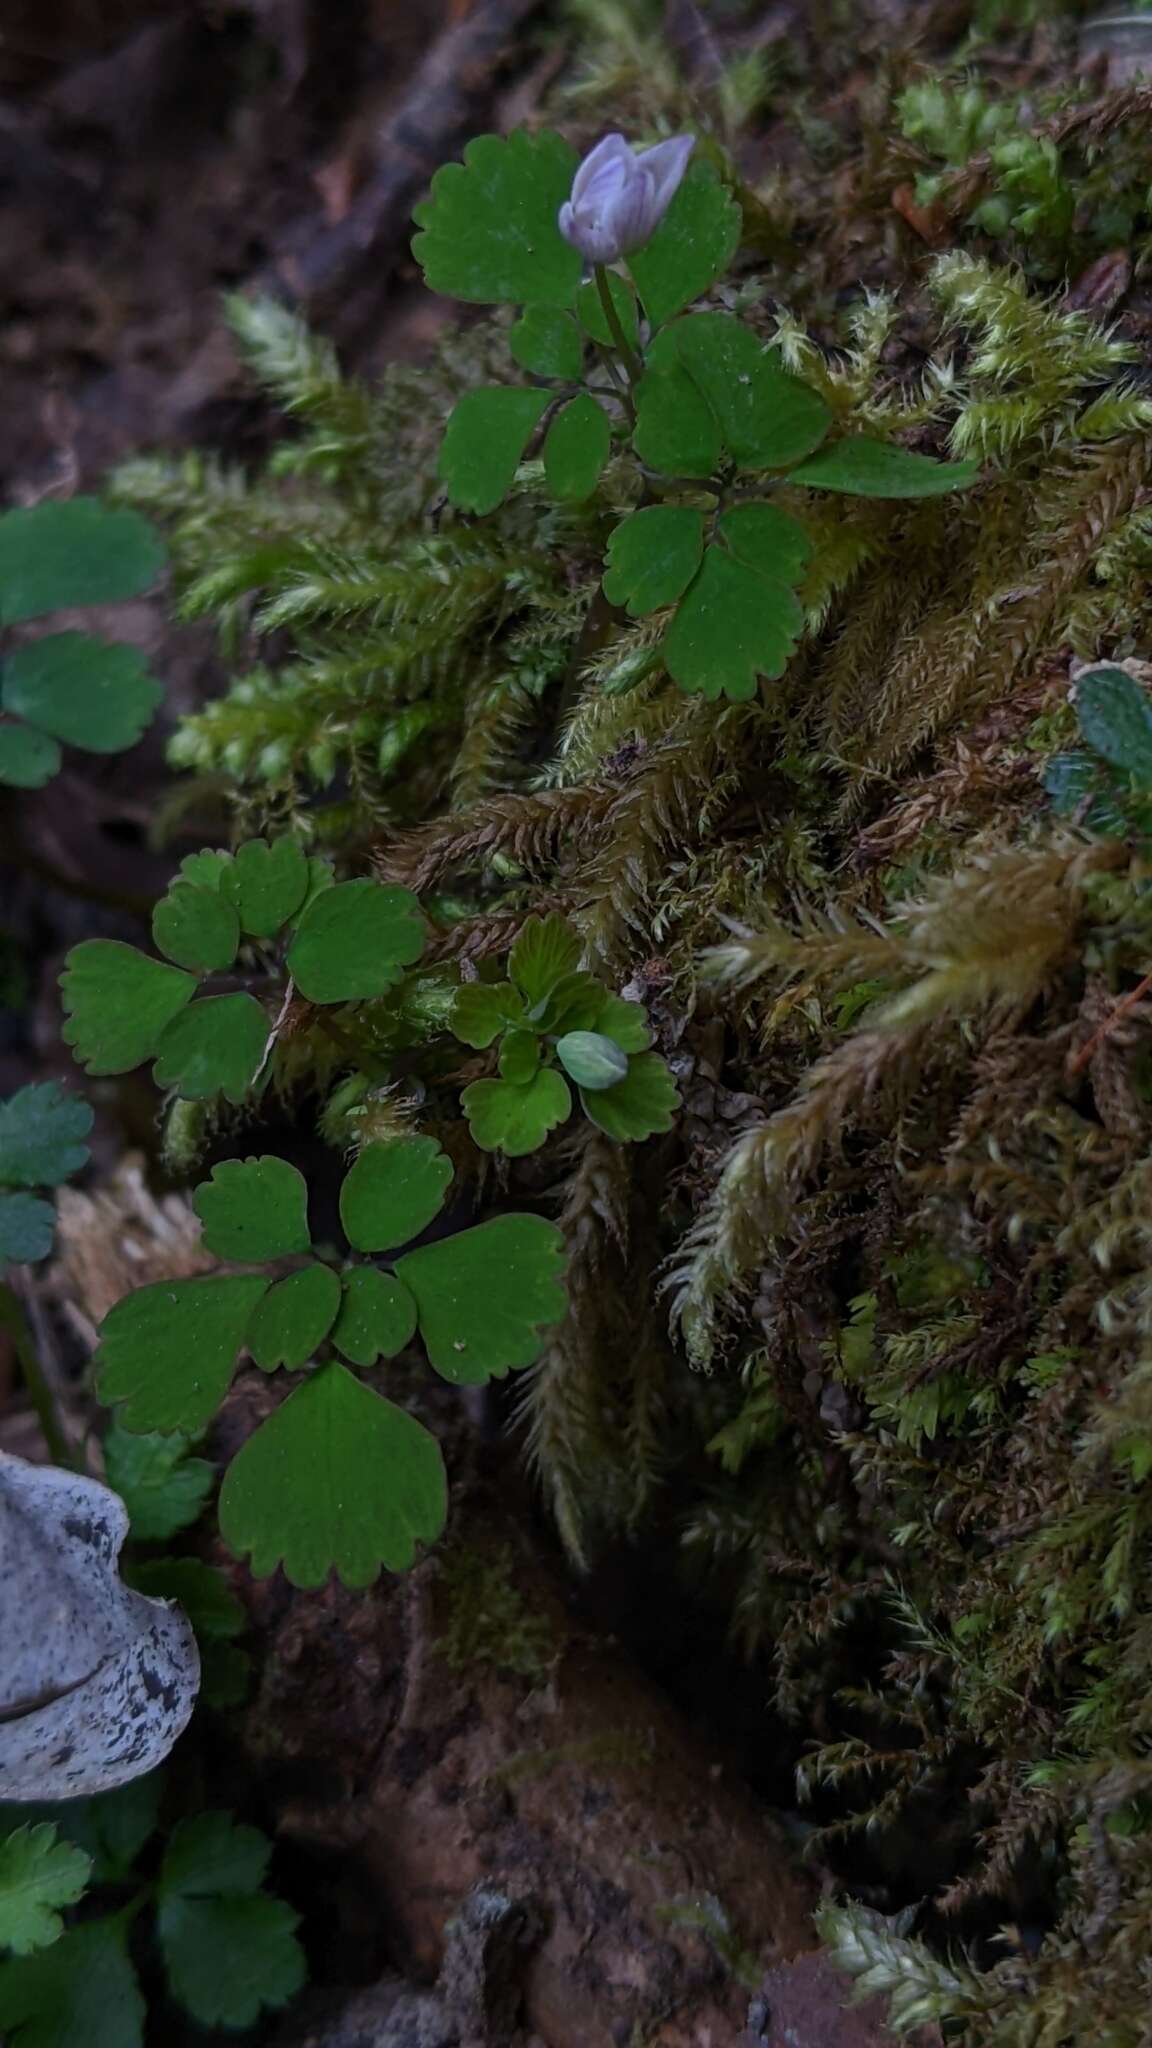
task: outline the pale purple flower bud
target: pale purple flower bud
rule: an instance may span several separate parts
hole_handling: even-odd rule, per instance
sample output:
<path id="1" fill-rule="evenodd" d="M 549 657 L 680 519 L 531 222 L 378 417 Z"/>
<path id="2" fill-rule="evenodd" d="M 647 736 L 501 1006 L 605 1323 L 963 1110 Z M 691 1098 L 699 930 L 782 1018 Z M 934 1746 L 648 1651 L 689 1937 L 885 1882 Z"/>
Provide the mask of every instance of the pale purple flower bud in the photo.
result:
<path id="1" fill-rule="evenodd" d="M 609 134 L 586 156 L 575 175 L 570 199 L 561 207 L 558 218 L 561 235 L 594 264 L 609 264 L 646 244 L 661 222 L 683 178 L 696 139 L 688 135 L 676 137 L 636 155 L 620 134 Z"/>

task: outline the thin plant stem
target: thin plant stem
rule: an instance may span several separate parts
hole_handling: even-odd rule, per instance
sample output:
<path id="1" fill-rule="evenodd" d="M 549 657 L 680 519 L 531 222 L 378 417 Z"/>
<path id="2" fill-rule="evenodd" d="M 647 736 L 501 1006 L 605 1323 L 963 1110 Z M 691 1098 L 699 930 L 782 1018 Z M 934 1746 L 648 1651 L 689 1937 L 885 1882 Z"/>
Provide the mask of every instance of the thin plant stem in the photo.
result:
<path id="1" fill-rule="evenodd" d="M 635 386 L 642 374 L 642 365 L 624 331 L 612 294 L 607 270 L 603 265 L 595 264 L 593 270 L 598 294 L 608 327 L 628 378 L 629 384 Z"/>
<path id="2" fill-rule="evenodd" d="M 24 1310 L 16 1294 L 6 1283 L 0 1282 L 0 1326 L 11 1338 L 23 1379 L 37 1416 L 43 1436 L 53 1460 L 57 1465 L 80 1471 L 84 1470 L 82 1460 L 69 1444 L 60 1423 L 53 1394 L 43 1372 Z"/>

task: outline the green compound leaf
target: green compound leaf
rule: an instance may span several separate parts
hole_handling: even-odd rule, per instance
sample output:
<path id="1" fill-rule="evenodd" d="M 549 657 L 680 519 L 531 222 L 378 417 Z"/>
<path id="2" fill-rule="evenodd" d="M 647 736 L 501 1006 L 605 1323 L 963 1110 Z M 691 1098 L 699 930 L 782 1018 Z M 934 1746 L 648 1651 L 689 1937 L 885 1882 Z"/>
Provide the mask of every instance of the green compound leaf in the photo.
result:
<path id="1" fill-rule="evenodd" d="M 344 1300 L 331 1335 L 336 1348 L 352 1363 L 366 1368 L 400 1353 L 411 1341 L 417 1326 L 416 1303 L 407 1289 L 394 1277 L 367 1265 L 354 1268 L 344 1274 Z"/>
<path id="2" fill-rule="evenodd" d="M 144 1845 L 156 1830 L 164 1775 L 160 1768 L 115 1789 L 101 1794 L 31 1807 L 8 1807 L 7 1814 L 16 1813 L 21 1820 L 49 1820 L 61 1835 L 92 1859 L 92 1886 L 119 1882 L 128 1876 Z M 6 1824 L 6 1810 L 0 1806 L 0 1833 Z"/>
<path id="3" fill-rule="evenodd" d="M 311 1002 L 325 1004 L 367 999 L 383 993 L 402 978 L 403 969 L 418 959 L 425 943 L 418 902 L 409 891 L 363 879 L 332 885 L 313 898 L 303 914 L 287 956 L 288 969 L 301 993 Z"/>
<path id="4" fill-rule="evenodd" d="M 225 1396 L 252 1314 L 269 1284 L 264 1276 L 202 1277 L 147 1285 L 120 1300 L 103 1320 L 96 1359 L 101 1400 L 108 1404 L 123 1402 L 122 1425 L 132 1431 L 194 1434 L 206 1427 Z"/>
<path id="5" fill-rule="evenodd" d="M 66 1017 L 62 1035 L 89 1074 L 104 1075 L 127 1072 L 152 1055 L 164 1031 L 190 1001 L 197 987 L 194 977 L 116 940 L 95 939 L 81 942 L 68 953 L 60 984 Z"/>
<path id="6" fill-rule="evenodd" d="M 219 1504 L 221 1533 L 235 1555 L 250 1553 L 253 1574 L 265 1577 L 282 1563 L 289 1582 L 304 1589 L 319 1586 L 333 1568 L 348 1587 L 362 1587 L 374 1582 L 381 1566 L 398 1573 L 411 1567 L 419 1543 L 431 1543 L 441 1534 L 447 1514 L 447 1488 L 439 1445 L 421 1424 L 356 1380 L 342 1365 L 331 1363 L 304 1381 L 243 1446 L 226 1473 Z"/>
<path id="7" fill-rule="evenodd" d="M 683 689 L 713 699 L 723 696 L 743 701 L 755 696 L 758 673 L 771 678 L 781 675 L 793 651 L 803 624 L 803 611 L 793 591 L 783 584 L 770 582 L 714 544 L 706 549 L 702 569 L 679 608 L 665 638 L 662 652 L 667 671 Z"/>
<path id="8" fill-rule="evenodd" d="M 1080 673 L 1075 686 L 1075 706 L 1081 731 L 1089 746 L 1112 765 L 1128 773 L 1140 788 L 1152 788 L 1152 708 L 1143 689 L 1131 675 L 1116 666 L 1104 665 Z"/>
<path id="9" fill-rule="evenodd" d="M 331 1330 L 341 1305 L 340 1277 L 330 1268 L 316 1263 L 292 1274 L 271 1287 L 256 1308 L 247 1329 L 246 1345 L 255 1363 L 267 1373 L 282 1367 L 297 1371 L 309 1362 Z"/>
<path id="10" fill-rule="evenodd" d="M 22 717 L 60 741 L 98 754 L 118 752 L 133 746 L 150 723 L 162 695 L 161 685 L 149 674 L 143 657 L 132 646 L 102 641 L 80 632 L 67 632 L 42 638 L 15 649 L 0 676 L 0 705 L 11 714 Z"/>
<path id="11" fill-rule="evenodd" d="M 60 608 L 119 602 L 141 594 L 154 586 L 165 566 L 165 552 L 156 530 L 137 512 L 112 508 L 89 496 L 63 501 L 45 501 L 33 507 L 11 511 L 0 517 L 0 623 L 9 624 Z"/>
<path id="12" fill-rule="evenodd" d="M 509 346 L 514 360 L 530 373 L 565 380 L 575 380 L 580 377 L 583 359 L 582 337 L 571 315 L 552 307 L 530 307 L 509 331 Z"/>
<path id="13" fill-rule="evenodd" d="M 652 326 L 661 326 L 700 295 L 725 271 L 740 241 L 742 211 L 717 180 L 711 167 L 699 162 L 690 167 L 659 229 L 649 242 L 629 258 L 629 267 Z"/>
<path id="14" fill-rule="evenodd" d="M 612 1039 L 600 1032 L 578 1029 L 558 1039 L 556 1052 L 565 1071 L 581 1090 L 602 1091 L 607 1090 L 626 1080 L 629 1067 L 628 1057 Z"/>
<path id="15" fill-rule="evenodd" d="M 753 502 L 731 508 L 719 521 L 718 531 L 735 558 L 773 581 L 794 584 L 800 579 L 813 551 L 809 535 L 799 522 L 775 506 Z"/>
<path id="16" fill-rule="evenodd" d="M 508 1080 L 484 1079 L 471 1084 L 462 1093 L 461 1101 L 475 1143 L 484 1151 L 502 1151 L 509 1157 L 520 1157 L 537 1150 L 551 1130 L 566 1120 L 571 1110 L 571 1093 L 562 1075 L 551 1068 L 542 1068 L 528 1081 L 518 1084 Z"/>
<path id="17" fill-rule="evenodd" d="M 215 1467 L 206 1460 L 189 1456 L 185 1438 L 178 1434 L 132 1434 L 114 1420 L 105 1436 L 103 1446 L 106 1482 L 123 1500 L 128 1511 L 132 1537 L 141 1542 L 163 1541 L 196 1522 L 215 1481 Z"/>
<path id="18" fill-rule="evenodd" d="M 260 1004 L 246 992 L 200 999 L 179 1013 L 160 1035 L 152 1074 L 158 1088 L 175 1090 L 184 1100 L 199 1101 L 222 1095 L 230 1103 L 241 1104 L 252 1086 L 268 1042 L 268 1019 Z"/>
<path id="19" fill-rule="evenodd" d="M 0 1105 L 0 1184 L 12 1187 L 56 1186 L 86 1165 L 90 1151 L 85 1141 L 91 1132 L 93 1116 L 91 1105 L 53 1082 L 28 1085 Z"/>
<path id="20" fill-rule="evenodd" d="M 46 1257 L 52 1249 L 56 1219 L 53 1205 L 33 1195 L 22 1193 L 0 1193 L 0 1263 L 31 1263 Z"/>
<path id="21" fill-rule="evenodd" d="M 578 502 L 591 495 L 608 460 L 611 449 L 611 427 L 603 407 L 587 393 L 578 396 L 560 410 L 549 427 L 543 447 L 543 459 L 546 482 L 550 495 L 562 502 Z"/>
<path id="22" fill-rule="evenodd" d="M 196 1187 L 191 1203 L 201 1222 L 203 1247 L 224 1261 L 257 1264 L 310 1250 L 306 1182 L 297 1169 L 278 1157 L 267 1155 L 243 1160 L 228 1160 L 216 1165 L 209 1180 Z"/>
<path id="23" fill-rule="evenodd" d="M 230 864 L 220 872 L 218 887 L 236 908 L 243 931 L 256 937 L 272 938 L 301 906 L 309 887 L 309 861 L 296 839 L 286 836 L 269 843 L 258 839 L 241 844 Z"/>
<path id="24" fill-rule="evenodd" d="M 532 916 L 523 925 L 509 953 L 508 968 L 510 980 L 521 993 L 529 1007 L 533 1008 L 549 996 L 558 981 L 578 968 L 581 954 L 580 941 L 564 917 L 556 912 L 544 917 Z"/>
<path id="25" fill-rule="evenodd" d="M 978 462 L 946 463 L 892 444 L 861 436 L 841 439 L 794 470 L 789 480 L 810 487 L 854 495 L 889 498 L 923 498 L 970 487 L 980 473 Z"/>
<path id="26" fill-rule="evenodd" d="M 680 1099 L 676 1085 L 664 1061 L 656 1053 L 646 1052 L 630 1058 L 626 1078 L 613 1087 L 595 1092 L 581 1092 L 581 1102 L 587 1116 L 611 1138 L 620 1141 L 638 1141 L 671 1128 Z"/>
<path id="27" fill-rule="evenodd" d="M 562 1284 L 563 1238 L 555 1226 L 533 1215 L 504 1215 L 443 1241 L 411 1252 L 397 1263 L 397 1273 L 416 1298 L 420 1330 L 433 1368 L 452 1384 L 478 1384 L 534 1362 L 544 1347 L 547 1330 L 563 1319 L 567 1302 Z"/>
<path id="28" fill-rule="evenodd" d="M 756 334 L 732 315 L 703 312 L 677 322 L 660 337 L 649 358 L 654 367 L 664 368 L 677 360 L 687 372 L 715 418 L 725 447 L 740 467 L 750 469 L 777 468 L 793 463 L 817 448 L 828 432 L 832 416 L 821 396 L 782 368 L 778 351 L 768 349 Z"/>
<path id="29" fill-rule="evenodd" d="M 544 390 L 497 387 L 469 391 L 458 401 L 448 420 L 437 469 L 452 504 L 463 511 L 486 515 L 506 498 L 530 437 L 552 400 L 552 394 Z"/>
<path id="30" fill-rule="evenodd" d="M 501 1078 L 513 1084 L 524 1084 L 530 1082 L 539 1067 L 541 1052 L 541 1040 L 534 1031 L 514 1030 L 507 1034 L 501 1045 L 498 1064 Z"/>
<path id="31" fill-rule="evenodd" d="M 518 129 L 506 139 L 491 135 L 476 137 L 464 150 L 464 163 L 444 165 L 432 179 L 430 197 L 413 211 L 419 229 L 411 248 L 431 290 L 474 303 L 571 306 L 581 274 L 581 254 L 564 241 L 557 224 L 558 211 L 569 195 L 578 160 L 575 150 L 557 134 L 545 130 L 533 137 Z"/>
<path id="32" fill-rule="evenodd" d="M 454 1035 L 464 1043 L 478 1049 L 485 1049 L 507 1026 L 519 1024 L 524 1014 L 523 998 L 511 982 L 487 984 L 477 982 L 463 985 L 454 996 L 449 1022 Z"/>
<path id="33" fill-rule="evenodd" d="M 417 1136 L 394 1141 L 370 1143 L 361 1150 L 343 1182 L 340 1195 L 340 1216 L 348 1241 L 356 1250 L 368 1253 L 390 1250 L 418 1235 L 440 1211 L 452 1173 L 452 1163 L 433 1138 Z"/>
<path id="34" fill-rule="evenodd" d="M 70 1930 L 46 1952 L 0 1966 L 0 2030 L 7 2048 L 143 2048 L 145 2006 L 126 1947 L 127 1929 L 123 1917 L 92 1922 Z"/>
<path id="35" fill-rule="evenodd" d="M 64 1930 L 59 1909 L 75 1903 L 84 1892 L 92 1870 L 91 1858 L 68 1842 L 59 1839 L 54 1825 L 47 1823 L 18 1828 L 0 1843 L 0 1951 L 6 1948 L 19 1957 L 54 1944 Z"/>
<path id="36" fill-rule="evenodd" d="M 607 992 L 594 1019 L 594 1029 L 608 1037 L 623 1051 L 628 1054 L 646 1051 L 652 1043 L 652 1034 L 644 1008 L 640 1003 Z"/>
<path id="37" fill-rule="evenodd" d="M 228 969 L 235 960 L 240 938 L 240 924 L 236 910 L 219 891 L 176 880 L 156 906 L 152 918 L 152 935 L 157 948 L 178 965 L 198 975 Z"/>
<path id="38" fill-rule="evenodd" d="M 709 404 L 682 363 L 674 362 L 647 369 L 636 389 L 637 423 L 632 442 L 637 454 L 648 467 L 665 475 L 698 478 L 710 478 L 719 464 L 723 450 L 720 428 Z"/>
<path id="39" fill-rule="evenodd" d="M 607 564 L 601 587 L 610 604 L 627 607 L 629 615 L 636 619 L 677 601 L 684 593 L 700 565 L 703 552 L 703 512 L 681 506 L 651 506 L 631 514 L 610 534 L 607 550 Z"/>
<path id="40" fill-rule="evenodd" d="M 43 787 L 59 770 L 62 759 L 58 743 L 44 733 L 22 724 L 0 724 L 0 783 L 17 788 L 33 789 Z"/>
<path id="41" fill-rule="evenodd" d="M 546 998 L 534 1007 L 533 1016 L 537 1019 L 536 1028 L 548 1035 L 560 1035 L 575 1030 L 592 1028 L 605 994 L 602 985 L 589 972 L 579 971 L 564 976 L 556 982 Z"/>
<path id="42" fill-rule="evenodd" d="M 270 1842 L 255 1829 L 234 1824 L 226 1813 L 207 1813 L 180 1824 L 174 1832 L 158 1880 L 157 1934 L 174 1996 L 204 2027 L 251 2027 L 263 2008 L 283 2005 L 304 1982 L 305 1962 L 294 1932 L 299 1917 L 285 1904 L 258 1891 L 270 1854 Z"/>
<path id="43" fill-rule="evenodd" d="M 611 333 L 596 283 L 591 281 L 581 285 L 576 296 L 576 309 L 580 322 L 589 336 L 604 347 L 616 349 L 615 337 Z M 615 272 L 607 272 L 610 295 L 626 339 L 634 349 L 639 349 L 639 315 L 636 294 L 629 281 Z"/>

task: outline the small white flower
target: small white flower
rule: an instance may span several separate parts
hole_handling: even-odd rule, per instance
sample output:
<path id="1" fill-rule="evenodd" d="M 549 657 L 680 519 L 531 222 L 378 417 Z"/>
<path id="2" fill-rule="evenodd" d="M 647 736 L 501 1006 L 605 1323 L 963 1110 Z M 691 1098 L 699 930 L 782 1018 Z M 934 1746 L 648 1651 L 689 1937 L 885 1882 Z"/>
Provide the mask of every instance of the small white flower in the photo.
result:
<path id="1" fill-rule="evenodd" d="M 637 155 L 620 134 L 609 134 L 587 155 L 576 173 L 570 198 L 559 210 L 559 227 L 564 238 L 594 264 L 608 264 L 644 245 L 659 226 L 681 182 L 694 146 L 694 137 L 686 135 L 673 138 Z"/>

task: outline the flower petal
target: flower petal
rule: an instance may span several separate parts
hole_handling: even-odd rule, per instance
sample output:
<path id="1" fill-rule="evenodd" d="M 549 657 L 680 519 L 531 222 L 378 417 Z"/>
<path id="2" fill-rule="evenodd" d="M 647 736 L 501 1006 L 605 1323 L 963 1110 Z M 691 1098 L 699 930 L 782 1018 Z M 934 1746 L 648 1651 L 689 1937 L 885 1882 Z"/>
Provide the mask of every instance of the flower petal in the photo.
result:
<path id="1" fill-rule="evenodd" d="M 595 146 L 583 160 L 576 173 L 572 189 L 572 202 L 578 208 L 584 197 L 589 185 L 608 164 L 616 160 L 633 161 L 633 152 L 623 136 L 617 133 L 611 133 Z"/>
<path id="2" fill-rule="evenodd" d="M 687 134 L 667 140 L 638 155 L 636 163 L 650 173 L 654 179 L 657 208 L 653 229 L 663 217 L 682 180 L 695 145 L 695 137 Z"/>

